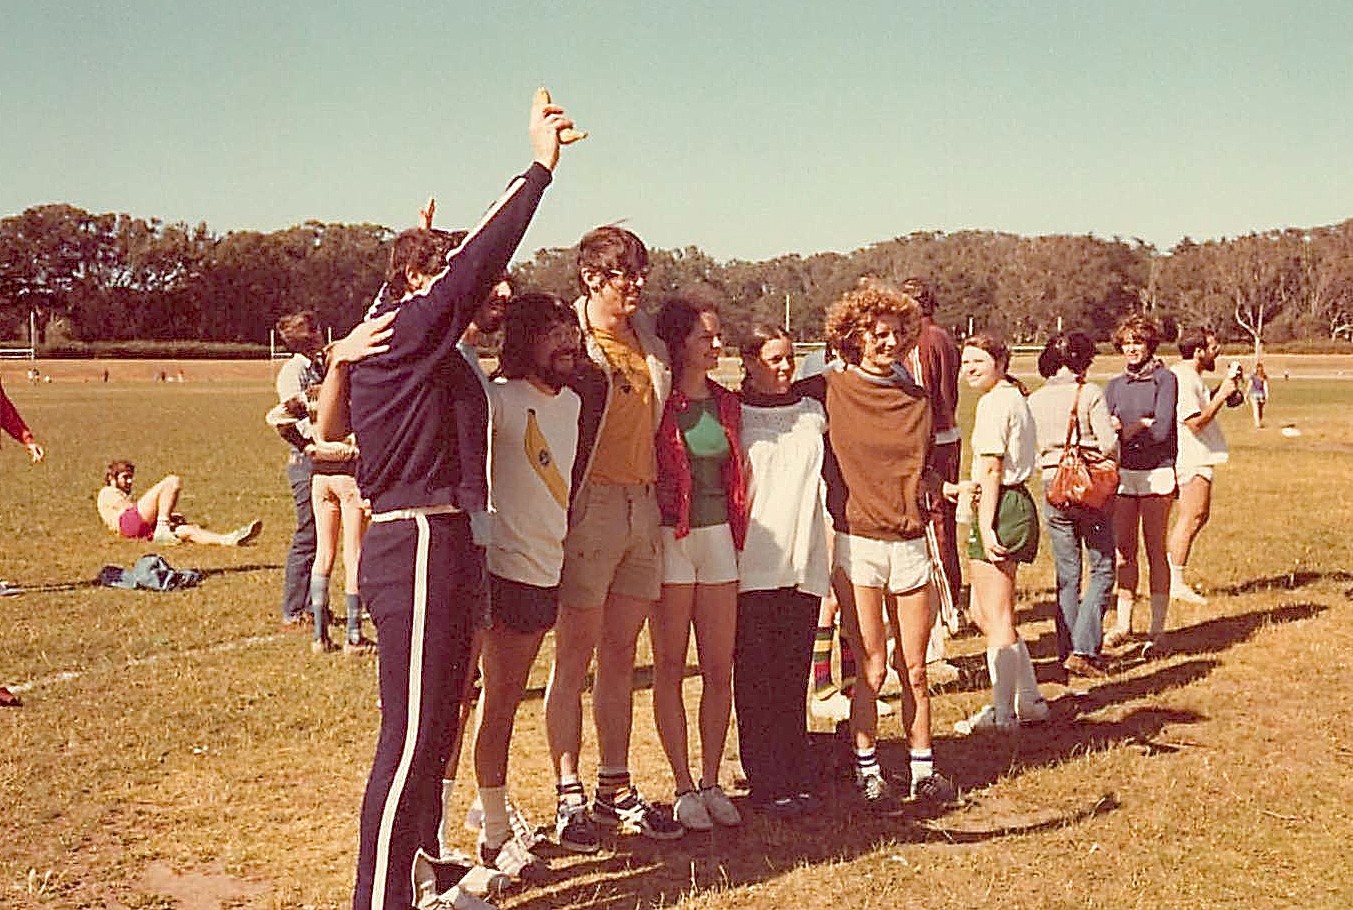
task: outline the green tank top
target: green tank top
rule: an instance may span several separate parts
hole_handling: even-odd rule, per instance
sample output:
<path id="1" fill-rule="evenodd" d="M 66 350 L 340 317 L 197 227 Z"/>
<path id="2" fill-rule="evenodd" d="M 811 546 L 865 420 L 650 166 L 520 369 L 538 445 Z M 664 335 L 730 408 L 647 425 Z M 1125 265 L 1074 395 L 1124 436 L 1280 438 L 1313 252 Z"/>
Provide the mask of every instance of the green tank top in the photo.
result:
<path id="1" fill-rule="evenodd" d="M 713 398 L 692 401 L 686 410 L 676 415 L 677 421 L 689 459 L 692 478 L 692 493 L 690 515 L 690 527 L 708 527 L 726 523 L 728 519 L 727 501 L 723 485 L 722 470 L 731 453 L 726 435 L 717 417 L 717 406 Z"/>

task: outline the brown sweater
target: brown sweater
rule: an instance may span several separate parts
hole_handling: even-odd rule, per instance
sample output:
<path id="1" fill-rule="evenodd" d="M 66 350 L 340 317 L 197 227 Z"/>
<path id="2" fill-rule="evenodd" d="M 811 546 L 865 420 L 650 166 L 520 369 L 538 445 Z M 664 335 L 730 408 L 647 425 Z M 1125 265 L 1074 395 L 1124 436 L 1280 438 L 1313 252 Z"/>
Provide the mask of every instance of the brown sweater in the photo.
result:
<path id="1" fill-rule="evenodd" d="M 828 372 L 800 382 L 801 391 L 822 401 L 828 417 L 827 448 L 823 471 L 827 489 L 827 507 L 837 531 L 872 539 L 888 541 L 909 540 L 924 536 L 926 525 L 920 501 L 921 479 L 930 459 L 933 434 L 932 405 L 925 391 L 900 374 L 892 384 L 874 380 L 852 369 Z"/>

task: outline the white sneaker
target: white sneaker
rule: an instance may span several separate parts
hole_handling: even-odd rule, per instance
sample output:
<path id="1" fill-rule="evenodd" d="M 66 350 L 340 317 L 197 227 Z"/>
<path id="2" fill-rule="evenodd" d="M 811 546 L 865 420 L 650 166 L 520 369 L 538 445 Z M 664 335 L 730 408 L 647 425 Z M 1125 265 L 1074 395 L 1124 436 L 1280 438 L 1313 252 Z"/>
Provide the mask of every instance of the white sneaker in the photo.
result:
<path id="1" fill-rule="evenodd" d="M 486 867 L 497 870 L 517 881 L 534 871 L 545 867 L 545 862 L 514 836 L 498 847 L 492 848 L 483 843 L 482 834 L 478 846 L 479 860 Z"/>
<path id="2" fill-rule="evenodd" d="M 255 520 L 250 523 L 237 529 L 229 534 L 230 541 L 230 545 L 235 546 L 243 546 L 248 544 L 258 537 L 261 532 L 263 525 L 262 520 Z"/>
<path id="3" fill-rule="evenodd" d="M 825 699 L 812 699 L 810 705 L 810 713 L 814 718 L 835 723 L 846 719 L 850 716 L 851 704 L 850 699 L 841 692 L 837 691 Z"/>
<path id="4" fill-rule="evenodd" d="M 958 667 L 947 660 L 937 660 L 926 665 L 928 685 L 932 687 L 947 685 L 958 681 L 961 675 Z"/>
<path id="5" fill-rule="evenodd" d="M 688 831 L 710 831 L 713 827 L 713 821 L 709 811 L 699 791 L 693 790 L 677 795 L 673 807 L 673 816 L 676 822 Z"/>
<path id="6" fill-rule="evenodd" d="M 978 733 L 987 733 L 996 732 L 1003 733 L 1012 731 L 1016 726 L 1016 722 L 1013 718 L 999 719 L 993 706 L 985 705 L 973 715 L 954 724 L 955 733 L 966 736 Z"/>
<path id="7" fill-rule="evenodd" d="M 707 811 L 707 816 L 720 825 L 729 827 L 741 825 L 742 819 L 739 811 L 717 783 L 706 786 L 702 785 L 698 792 L 699 798 Z"/>
<path id="8" fill-rule="evenodd" d="M 1047 721 L 1051 714 L 1051 710 L 1046 700 L 1040 697 L 1037 701 L 1026 705 L 1021 705 L 1017 717 L 1018 724 L 1025 725 L 1041 723 Z"/>
<path id="9" fill-rule="evenodd" d="M 469 870 L 458 864 L 435 860 L 420 848 L 415 854 L 412 872 L 414 888 L 414 907 L 418 910 L 496 910 L 496 906 L 483 900 L 469 891 L 469 879 L 475 872 L 474 868 Z M 499 872 L 487 870 L 493 875 L 502 876 Z M 451 885 L 444 890 L 439 890 L 441 885 Z"/>
<path id="10" fill-rule="evenodd" d="M 1183 582 L 1176 582 L 1171 585 L 1169 596 L 1171 600 L 1177 600 L 1198 605 L 1205 605 L 1208 603 L 1207 599 L 1187 584 Z"/>
<path id="11" fill-rule="evenodd" d="M 168 524 L 161 523 L 157 523 L 152 538 L 152 543 L 157 545 L 166 546 L 174 546 L 180 544 L 181 540 L 177 536 L 170 528 Z"/>

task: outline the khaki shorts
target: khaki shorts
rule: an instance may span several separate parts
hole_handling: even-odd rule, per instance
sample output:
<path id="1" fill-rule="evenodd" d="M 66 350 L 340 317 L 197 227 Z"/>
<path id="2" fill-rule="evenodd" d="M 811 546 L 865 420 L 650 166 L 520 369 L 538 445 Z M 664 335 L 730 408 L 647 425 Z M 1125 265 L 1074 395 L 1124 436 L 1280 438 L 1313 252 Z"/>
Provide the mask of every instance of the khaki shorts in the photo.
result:
<path id="1" fill-rule="evenodd" d="M 646 600 L 657 600 L 660 596 L 663 569 L 660 530 L 660 516 L 653 485 L 611 485 L 587 483 L 583 485 L 573 504 L 570 528 L 564 542 L 564 559 L 559 589 L 559 603 L 566 608 L 596 609 L 601 607 L 610 593 Z"/>

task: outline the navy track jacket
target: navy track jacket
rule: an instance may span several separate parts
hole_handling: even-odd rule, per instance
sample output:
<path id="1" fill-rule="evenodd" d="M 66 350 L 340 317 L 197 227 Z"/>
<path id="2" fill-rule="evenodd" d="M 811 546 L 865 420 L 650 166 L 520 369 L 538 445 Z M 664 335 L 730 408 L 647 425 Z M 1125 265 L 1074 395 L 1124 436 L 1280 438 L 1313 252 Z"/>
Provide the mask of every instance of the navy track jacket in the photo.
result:
<path id="1" fill-rule="evenodd" d="M 510 261 L 553 175 L 536 162 L 525 173 L 515 178 L 461 245 L 448 254 L 446 267 L 427 289 L 398 298 L 383 296 L 368 315 L 373 317 L 397 310 L 388 351 L 353 364 L 350 376 L 351 421 L 362 454 L 358 475 L 359 486 L 376 513 L 405 508 L 452 505 L 471 510 L 462 486 L 484 473 L 486 431 L 467 435 L 457 413 L 482 404 L 483 387 L 455 346 L 479 307 Z"/>

